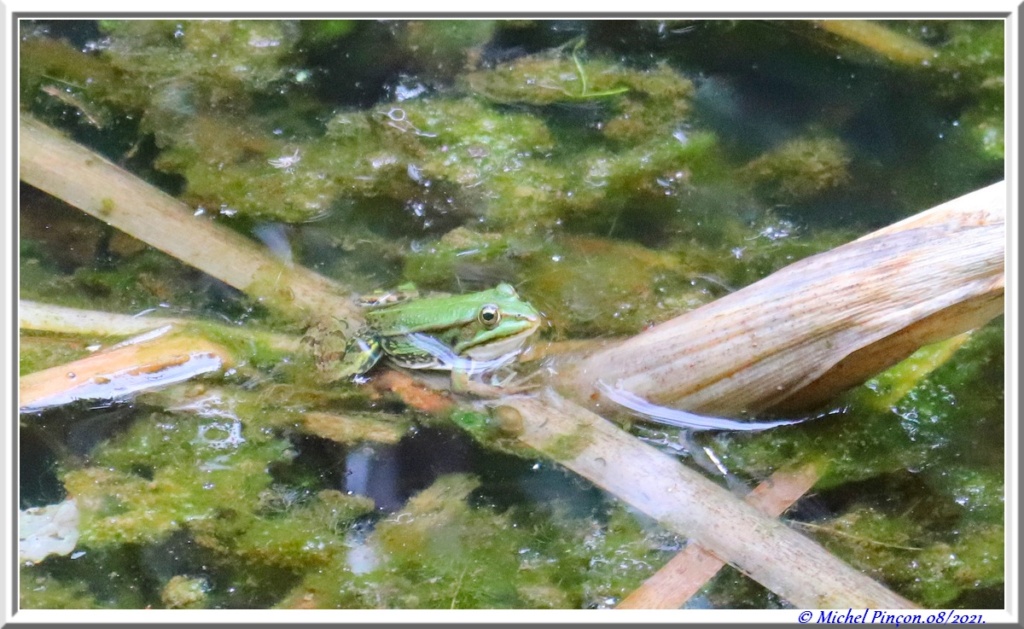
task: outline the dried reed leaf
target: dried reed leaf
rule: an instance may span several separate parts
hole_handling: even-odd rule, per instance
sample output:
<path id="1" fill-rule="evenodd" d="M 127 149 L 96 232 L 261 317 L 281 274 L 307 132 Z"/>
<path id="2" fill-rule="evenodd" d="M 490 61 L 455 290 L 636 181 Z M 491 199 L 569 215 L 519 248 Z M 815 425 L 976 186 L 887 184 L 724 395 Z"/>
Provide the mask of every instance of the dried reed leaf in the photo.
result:
<path id="1" fill-rule="evenodd" d="M 923 345 L 975 328 L 1001 313 L 1003 305 L 1005 223 L 1000 219 L 1005 207 L 1005 187 L 999 183 L 899 225 L 795 263 L 750 286 L 598 352 L 564 370 L 559 382 L 579 400 L 595 395 L 594 383 L 599 379 L 657 403 L 703 413 L 727 415 L 784 405 L 792 407 L 816 403 L 899 361 Z"/>

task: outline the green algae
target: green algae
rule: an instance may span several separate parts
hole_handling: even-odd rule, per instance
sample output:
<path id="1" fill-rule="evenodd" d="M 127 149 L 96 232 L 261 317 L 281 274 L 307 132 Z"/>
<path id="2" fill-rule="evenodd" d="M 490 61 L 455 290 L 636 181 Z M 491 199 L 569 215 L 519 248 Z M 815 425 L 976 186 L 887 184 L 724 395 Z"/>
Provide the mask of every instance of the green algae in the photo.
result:
<path id="1" fill-rule="evenodd" d="M 882 513 L 875 509 L 863 506 L 849 511 L 841 517 L 816 525 L 812 531 L 834 553 L 857 567 L 883 575 L 886 581 L 904 589 L 912 599 L 927 607 L 959 606 L 961 599 L 975 590 L 1000 586 L 1004 575 L 1003 550 L 1004 529 L 1001 525 L 969 523 L 956 530 L 950 537 L 928 530 L 927 523 L 916 517 L 891 513 Z"/>
<path id="2" fill-rule="evenodd" d="M 214 20 L 192 21 L 166 20 L 108 20 L 100 23 L 100 27 L 111 37 L 111 46 L 105 50 L 117 67 L 154 80 L 165 80 L 170 76 L 191 76 L 190 83 L 200 89 L 213 101 L 239 84 L 250 90 L 260 90 L 280 80 L 286 70 L 281 68 L 299 37 L 298 24 L 291 21 L 259 20 Z"/>
<path id="3" fill-rule="evenodd" d="M 666 540 L 647 534 L 626 511 L 615 508 L 606 520 L 581 521 L 556 508 L 543 519 L 519 511 L 500 513 L 488 507 L 472 505 L 470 498 L 480 481 L 467 475 L 447 475 L 412 498 L 401 510 L 379 523 L 368 541 L 376 551 L 376 566 L 360 574 L 312 573 L 284 600 L 283 607 L 352 608 L 523 608 L 606 607 L 638 585 L 665 556 L 657 547 Z"/>
<path id="4" fill-rule="evenodd" d="M 979 330 L 943 365 L 922 369 L 934 348 L 927 348 L 847 395 L 847 415 L 823 420 L 800 429 L 784 428 L 755 438 L 736 438 L 723 452 L 727 467 L 761 473 L 796 460 L 827 460 L 827 469 L 814 490 L 844 505 L 841 515 L 815 522 L 811 530 L 837 555 L 865 570 L 873 572 L 925 606 L 955 605 L 975 588 L 997 588 L 1001 582 L 1004 511 L 1002 362 L 1003 332 L 1000 321 Z M 893 390 L 906 392 L 898 401 L 892 401 Z"/>
<path id="5" fill-rule="evenodd" d="M 305 490 L 298 486 L 286 487 L 275 481 L 295 455 L 290 443 L 252 422 L 232 427 L 231 423 L 184 415 L 155 414 L 139 420 L 96 452 L 90 466 L 68 471 L 63 478 L 65 487 L 78 501 L 81 513 L 80 548 L 87 553 L 120 553 L 124 548 L 166 545 L 184 534 L 192 547 L 203 549 L 217 563 L 227 563 L 226 572 L 232 572 L 231 563 L 251 566 L 269 580 L 332 564 L 347 551 L 346 528 L 356 519 L 373 510 L 372 500 L 331 490 Z M 169 607 L 205 605 L 223 600 L 224 590 L 210 591 L 210 601 L 198 596 L 169 596 L 164 588 L 161 600 Z M 199 585 L 189 582 L 182 586 L 193 594 Z"/>
<path id="6" fill-rule="evenodd" d="M 66 581 L 44 574 L 37 575 L 34 570 L 22 570 L 21 578 L 22 580 L 19 592 L 19 606 L 24 609 L 96 609 L 104 607 L 89 592 L 87 586 L 81 581 Z"/>
<path id="7" fill-rule="evenodd" d="M 206 597 L 206 592 L 210 586 L 203 578 L 191 578 L 181 575 L 176 575 L 170 579 L 161 594 L 161 599 L 165 606 L 170 609 L 185 608 L 196 608 L 201 607 Z"/>
<path id="8" fill-rule="evenodd" d="M 431 78 L 448 78 L 456 75 L 464 69 L 470 57 L 476 53 L 493 35 L 499 23 L 493 20 L 473 19 L 475 20 L 430 20 L 395 22 L 391 25 L 397 33 L 397 43 L 404 48 L 412 63 L 411 69 Z"/>
<path id="9" fill-rule="evenodd" d="M 468 73 L 466 77 L 467 84 L 472 91 L 490 100 L 507 104 L 518 103 L 539 106 L 586 99 L 602 99 L 623 94 L 629 91 L 629 86 L 625 84 L 622 71 L 614 65 L 601 62 L 582 64 L 578 56 L 580 46 L 576 45 L 571 53 L 559 50 L 544 54 L 527 56 L 492 70 Z"/>
<path id="10" fill-rule="evenodd" d="M 947 82 L 939 89 L 946 92 L 949 98 L 962 98 L 970 93 L 974 102 L 964 113 L 963 124 L 970 134 L 970 139 L 984 157 L 1000 161 L 1004 155 L 1004 83 L 1003 52 L 1005 43 L 1003 28 L 999 21 L 987 21 L 977 20 L 936 25 L 944 38 L 937 64 L 943 72 L 954 80 Z"/>
<path id="11" fill-rule="evenodd" d="M 137 21 L 104 21 L 94 46 L 73 45 L 35 27 L 20 43 L 22 107 L 222 222 L 247 233 L 260 222 L 286 221 L 297 261 L 363 290 L 413 280 L 423 288 L 462 291 L 509 281 L 547 316 L 546 339 L 629 335 L 742 287 L 795 260 L 845 242 L 878 225 L 987 183 L 1002 171 L 1003 35 L 999 21 L 892 22 L 940 51 L 931 68 L 893 68 L 870 57 L 810 46 L 801 25 L 758 22 L 571 23 L 570 36 L 557 24 L 496 21 Z M 234 419 L 167 410 L 195 397 L 181 388 L 144 396 L 145 408 L 127 430 L 60 466 L 65 487 L 83 503 L 83 558 L 57 558 L 23 569 L 23 607 L 286 607 L 291 608 L 608 607 L 648 577 L 679 541 L 653 533 L 622 507 L 583 517 L 565 505 L 526 495 L 512 509 L 487 505 L 478 477 L 448 475 L 392 513 L 378 512 L 369 497 L 342 493 L 303 457 L 329 440 L 309 434 L 303 415 L 313 411 L 405 425 L 415 420 L 400 402 L 347 387 L 323 387 L 308 356 L 283 353 L 248 324 L 301 333 L 252 302 L 151 249 L 108 247 L 109 231 L 92 218 L 56 223 L 67 207 L 22 216 L 21 291 L 26 299 L 128 313 L 160 305 L 231 319 L 239 333 L 197 324 L 195 330 L 228 346 L 241 364 L 219 384 L 246 441 L 231 444 Z M 759 479 L 793 460 L 828 460 L 829 469 L 817 488 L 829 511 L 807 528 L 838 555 L 924 605 L 1001 601 L 1003 554 L 1002 330 L 987 326 L 923 382 L 908 365 L 892 369 L 849 395 L 847 414 L 761 435 L 719 436 L 709 440 L 732 473 Z M 496 455 L 539 456 L 516 445 L 514 419 L 457 409 L 449 419 Z M 704 593 L 720 607 L 779 606 L 775 596 L 733 572 L 717 579 Z M 24 338 L 20 368 L 29 372 L 78 356 L 94 339 Z M 393 52 L 359 48 L 383 34 Z M 789 106 L 765 106 L 781 84 Z"/>
<path id="12" fill-rule="evenodd" d="M 288 459 L 289 443 L 256 430 L 246 431 L 243 442 L 234 447 L 223 439 L 207 439 L 206 430 L 211 426 L 224 431 L 220 424 L 202 422 L 196 418 L 151 416 L 148 420 L 135 423 L 123 436 L 97 453 L 94 466 L 70 471 L 63 478 L 69 494 L 78 497 L 82 517 L 81 544 L 88 548 L 130 543 L 153 543 L 166 539 L 171 533 L 208 520 L 225 523 L 245 512 L 244 507 L 256 504 L 258 497 L 273 482 L 266 467 L 270 461 L 282 462 Z"/>
<path id="13" fill-rule="evenodd" d="M 346 527 L 357 517 L 373 510 L 373 502 L 365 498 L 348 496 L 336 491 L 324 490 L 307 502 L 277 513 L 271 512 L 251 521 L 238 521 L 229 530 L 222 527 L 199 525 L 196 532 L 197 543 L 212 550 L 246 562 L 250 565 L 265 566 L 299 572 L 335 565 L 346 554 L 349 543 L 345 536 Z"/>
<path id="14" fill-rule="evenodd" d="M 24 375 L 70 362 L 87 356 L 91 353 L 89 347 L 100 342 L 96 339 L 66 339 L 46 334 L 23 333 L 19 340 L 19 350 L 18 359 L 19 375 Z"/>
<path id="15" fill-rule="evenodd" d="M 849 152 L 837 138 L 820 138 L 800 138 L 791 140 L 770 152 L 759 157 L 746 166 L 749 174 L 757 184 L 767 189 L 764 193 L 781 202 L 788 202 L 804 200 L 850 182 L 848 167 L 850 160 Z"/>
<path id="16" fill-rule="evenodd" d="M 448 421 L 467 433 L 470 437 L 490 450 L 526 459 L 540 459 L 543 454 L 517 440 L 522 427 L 522 419 L 516 410 L 506 406 L 498 406 L 486 412 L 455 407 L 448 417 Z"/>
<path id="17" fill-rule="evenodd" d="M 351 20 L 307 20 L 299 23 L 302 34 L 302 41 L 311 45 L 322 46 L 333 43 L 351 33 L 357 24 Z"/>

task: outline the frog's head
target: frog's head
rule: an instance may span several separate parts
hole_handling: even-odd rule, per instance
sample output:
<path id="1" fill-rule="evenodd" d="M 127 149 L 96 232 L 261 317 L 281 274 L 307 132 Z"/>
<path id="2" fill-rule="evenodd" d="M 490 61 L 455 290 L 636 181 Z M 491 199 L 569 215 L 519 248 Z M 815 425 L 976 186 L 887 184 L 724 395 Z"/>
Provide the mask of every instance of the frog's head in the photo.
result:
<path id="1" fill-rule="evenodd" d="M 516 354 L 541 324 L 542 316 L 531 304 L 521 299 L 511 285 L 503 283 L 492 289 L 477 293 L 476 320 L 473 327 L 474 333 L 460 341 L 454 349 L 457 354 L 477 360 L 493 360 Z"/>

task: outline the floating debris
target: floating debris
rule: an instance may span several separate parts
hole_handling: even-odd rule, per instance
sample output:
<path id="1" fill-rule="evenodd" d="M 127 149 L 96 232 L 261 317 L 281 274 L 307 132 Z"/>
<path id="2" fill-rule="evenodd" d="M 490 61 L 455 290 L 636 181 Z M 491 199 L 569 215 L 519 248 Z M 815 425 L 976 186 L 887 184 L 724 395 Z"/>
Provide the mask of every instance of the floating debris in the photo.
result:
<path id="1" fill-rule="evenodd" d="M 71 554 L 74 550 L 79 538 L 79 513 L 75 499 L 70 499 L 57 504 L 26 509 L 19 512 L 19 561 L 24 562 L 37 563 L 51 555 L 65 556 Z"/>

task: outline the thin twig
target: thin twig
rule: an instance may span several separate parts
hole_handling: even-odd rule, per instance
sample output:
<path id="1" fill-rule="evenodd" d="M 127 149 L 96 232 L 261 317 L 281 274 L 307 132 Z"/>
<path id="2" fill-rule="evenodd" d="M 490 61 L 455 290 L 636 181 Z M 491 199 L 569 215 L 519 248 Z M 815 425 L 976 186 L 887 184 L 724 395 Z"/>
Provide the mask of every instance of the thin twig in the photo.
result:
<path id="1" fill-rule="evenodd" d="M 18 309 L 19 329 L 64 334 L 106 336 L 125 336 L 137 334 L 169 325 L 183 325 L 186 320 L 169 317 L 144 317 L 99 311 L 86 310 L 48 304 L 20 299 Z"/>
<path id="2" fill-rule="evenodd" d="M 807 522 L 793 521 L 790 523 L 795 526 L 853 540 L 860 543 L 873 545 L 900 550 L 913 551 L 920 551 L 924 548 L 896 544 L 873 539 L 848 533 L 838 530 L 833 527 L 819 525 Z"/>

